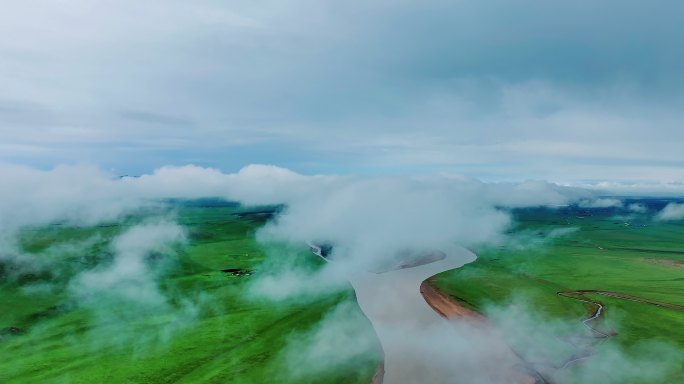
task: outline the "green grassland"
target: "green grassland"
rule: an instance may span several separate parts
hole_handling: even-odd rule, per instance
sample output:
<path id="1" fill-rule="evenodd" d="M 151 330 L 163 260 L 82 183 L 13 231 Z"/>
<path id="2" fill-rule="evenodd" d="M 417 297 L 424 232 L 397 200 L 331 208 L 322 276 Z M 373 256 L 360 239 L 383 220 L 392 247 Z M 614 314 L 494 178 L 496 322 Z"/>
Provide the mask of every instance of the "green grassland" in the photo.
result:
<path id="1" fill-rule="evenodd" d="M 352 290 L 304 302 L 276 302 L 247 295 L 250 280 L 259 275 L 259 268 L 268 256 L 254 238 L 254 232 L 271 216 L 266 212 L 250 212 L 231 204 L 184 204 L 176 202 L 173 209 L 162 214 L 173 218 L 186 229 L 188 242 L 162 257 L 174 259 L 157 280 L 160 288 L 170 300 L 169 306 L 150 309 L 106 298 L 84 306 L 78 303 L 69 295 L 68 281 L 79 272 L 108 262 L 112 255 L 108 245 L 113 237 L 146 218 L 134 215 L 121 222 L 95 227 L 80 227 L 61 224 L 23 230 L 19 248 L 45 263 L 34 272 L 12 277 L 6 270 L 0 272 L 0 383 L 268 383 L 368 383 L 379 361 L 379 354 L 356 364 L 330 370 L 312 370 L 312 374 L 294 376 L 281 354 L 291 336 L 307 331 L 340 302 L 354 302 Z M 227 268 L 253 271 L 252 275 L 236 276 L 220 271 Z M 321 262 L 303 250 L 299 255 L 304 262 L 317 263 Z M 307 367 L 295 367 L 299 371 L 307 372 Z M 77 252 L 68 245 L 77 244 Z"/>
<path id="2" fill-rule="evenodd" d="M 17 248 L 31 256 L 37 266 L 28 272 L 14 275 L 8 265 L 0 264 L 0 383 L 368 383 L 379 361 L 380 352 L 325 370 L 292 365 L 282 353 L 297 335 L 305 334 L 341 303 L 355 302 L 352 290 L 305 300 L 272 301 L 249 294 L 252 281 L 284 261 L 273 257 L 273 249 L 255 241 L 255 231 L 267 222 L 277 207 L 248 210 L 233 204 L 211 201 L 175 202 L 166 208 L 133 215 L 115 223 L 91 227 L 74 226 L 63 223 L 22 230 Z M 521 297 L 547 319 L 564 319 L 582 327 L 580 322 L 594 307 L 556 293 L 588 289 L 618 292 L 649 300 L 684 306 L 684 255 L 684 222 L 653 222 L 653 212 L 628 215 L 624 210 L 567 208 L 514 210 L 515 224 L 504 243 L 475 249 L 480 258 L 467 266 L 438 275 L 433 281 L 439 288 L 475 310 L 504 305 Z M 69 292 L 69 282 L 80 272 L 108 264 L 112 258 L 111 239 L 151 217 L 169 217 L 186 229 L 187 242 L 162 255 L 150 255 L 150 262 L 161 269 L 156 282 L 169 301 L 165 306 L 150 308 L 102 296 L 84 306 Z M 603 345 L 617 344 L 628 350 L 645 340 L 661 340 L 684 349 L 684 312 L 593 294 L 582 296 L 606 305 L 600 327 L 618 332 Z M 314 270 L 322 261 L 300 249 L 281 253 Z M 370 324 L 364 319 L 357 337 L 372 335 Z M 252 273 L 237 275 L 220 271 L 227 268 Z M 354 303 L 352 309 L 363 318 Z"/>
<path id="3" fill-rule="evenodd" d="M 515 210 L 516 225 L 511 231 L 511 239 L 498 247 L 481 247 L 475 250 L 479 257 L 476 261 L 461 268 L 443 273 L 432 279 L 438 287 L 471 308 L 482 311 L 491 306 L 504 305 L 521 296 L 548 319 L 577 320 L 578 329 L 582 329 L 580 321 L 595 307 L 570 298 L 559 296 L 557 292 L 583 290 L 598 290 L 618 292 L 653 301 L 684 306 L 684 222 L 659 222 L 652 219 L 654 212 L 628 215 L 623 210 L 609 209 L 581 209 L 574 206 L 555 209 L 538 208 Z M 605 304 L 605 314 L 599 327 L 617 331 L 617 335 L 609 339 L 606 343 L 616 343 L 626 350 L 646 340 L 662 340 L 681 349 L 684 348 L 684 312 L 632 301 L 586 293 L 583 297 Z"/>

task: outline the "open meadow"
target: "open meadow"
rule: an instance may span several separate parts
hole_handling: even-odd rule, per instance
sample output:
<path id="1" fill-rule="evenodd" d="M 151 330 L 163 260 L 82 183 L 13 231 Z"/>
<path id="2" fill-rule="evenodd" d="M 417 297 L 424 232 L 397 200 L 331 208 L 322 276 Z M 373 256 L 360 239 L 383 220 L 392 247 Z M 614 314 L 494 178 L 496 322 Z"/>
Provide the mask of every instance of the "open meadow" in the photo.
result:
<path id="1" fill-rule="evenodd" d="M 255 293 L 253 280 L 296 264 L 314 272 L 325 262 L 302 248 L 257 241 L 255 232 L 277 214 L 279 206 L 247 209 L 236 204 L 210 199 L 169 202 L 115 222 L 94 226 L 74 226 L 64 223 L 22 229 L 15 244 L 17 263 L 0 265 L 0 356 L 0 382 L 15 383 L 227 383 L 369 383 L 382 358 L 379 349 L 335 360 L 336 340 L 375 339 L 371 325 L 358 308 L 352 287 L 313 298 L 276 300 Z M 623 208 L 582 208 L 575 206 L 511 210 L 515 223 L 499 244 L 477 247 L 478 260 L 430 279 L 433 285 L 466 307 L 485 314 L 507 337 L 511 346 L 534 366 L 542 353 L 546 365 L 573 363 L 561 369 L 565 382 L 584 382 L 577 370 L 617 347 L 641 359 L 651 350 L 648 343 L 660 343 L 680 351 L 684 346 L 684 226 L 681 221 L 662 222 L 652 217 L 665 203 L 656 199 L 627 201 L 647 208 L 634 213 Z M 342 328 L 323 342 L 315 336 L 318 324 L 338 308 L 352 312 L 354 329 Z M 170 228 L 181 227 L 183 241 L 146 248 L 145 237 Z M 508 329 L 506 317 L 536 317 L 530 324 L 563 324 L 549 329 Z M 587 324 L 603 337 L 589 343 L 575 341 L 586 336 Z M 121 257 L 140 269 L 116 273 Z M 684 367 L 670 376 L 671 383 L 680 380 Z M 597 319 L 581 322 L 595 314 Z"/>
<path id="2" fill-rule="evenodd" d="M 159 215 L 156 211 L 129 218 L 122 222 L 96 227 L 73 227 L 58 224 L 47 227 L 26 229 L 21 233 L 18 249 L 42 261 L 29 271 L 19 274 L 3 269 L 0 293 L 0 383 L 256 383 L 368 383 L 377 365 L 377 355 L 357 362 L 352 366 L 319 369 L 310 361 L 311 367 L 291 367 L 286 345 L 299 334 L 305 334 L 339 303 L 349 302 L 351 310 L 357 310 L 351 290 L 308 302 L 279 302 L 249 295 L 249 283 L 267 256 L 254 238 L 254 231 L 271 216 L 272 209 L 262 212 L 248 212 L 233 204 L 201 201 L 189 203 L 177 202 L 162 214 L 173 217 L 185 230 L 186 242 L 163 249 L 147 250 L 144 256 L 145 272 L 155 277 L 144 284 L 155 284 L 153 292 L 165 300 L 144 300 L 146 285 L 133 284 L 133 297 L 97 291 L 81 293 L 74 286 L 83 272 L 105 270 L 116 261 L 111 241 L 129 229 Z M 320 264 L 320 260 L 302 248 L 300 255 L 303 263 Z M 367 334 L 372 331 L 358 312 Z M 113 290 L 131 287 L 123 282 Z"/>
<path id="3" fill-rule="evenodd" d="M 627 200 L 626 204 L 638 204 L 639 212 L 631 212 L 624 208 L 584 208 L 573 206 L 550 208 L 527 208 L 513 211 L 516 223 L 508 239 L 496 247 L 482 247 L 475 250 L 479 257 L 476 261 L 461 268 L 440 274 L 432 280 L 435 285 L 465 306 L 486 313 L 504 307 L 516 317 L 515 306 L 520 307 L 549 323 L 558 322 L 569 325 L 552 334 L 545 334 L 549 344 L 565 345 L 565 357 L 556 356 L 556 365 L 579 351 L 572 344 L 572 338 L 586 330 L 581 321 L 595 314 L 599 304 L 603 307 L 599 317 L 587 324 L 610 337 L 591 346 L 591 354 L 616 346 L 635 356 L 643 355 L 648 343 L 663 343 L 679 350 L 684 348 L 684 259 L 684 223 L 680 221 L 669 222 L 654 220 L 654 214 L 665 206 L 665 201 L 650 199 Z M 683 379 L 684 365 L 669 381 L 678 382 Z M 535 339 L 535 329 L 523 338 Z M 646 356 L 657 361 L 661 356 Z"/>

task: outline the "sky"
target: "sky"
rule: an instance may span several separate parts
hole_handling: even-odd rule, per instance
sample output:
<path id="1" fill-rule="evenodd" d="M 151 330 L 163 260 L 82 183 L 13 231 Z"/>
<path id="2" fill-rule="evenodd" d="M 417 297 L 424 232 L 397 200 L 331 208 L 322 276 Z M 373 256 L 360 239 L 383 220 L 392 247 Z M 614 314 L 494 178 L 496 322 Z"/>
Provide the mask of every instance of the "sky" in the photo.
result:
<path id="1" fill-rule="evenodd" d="M 193 164 L 233 172 L 249 164 L 272 164 L 305 174 L 347 174 L 378 175 L 455 173 L 492 181 L 539 179 L 568 183 L 619 182 L 684 182 L 683 142 L 684 88 L 684 4 L 680 1 L 607 0 L 587 2 L 545 0 L 489 1 L 454 0 L 292 1 L 68 0 L 27 0 L 19 2 L 3 1 L 0 16 L 0 162 L 49 169 L 59 164 L 94 164 L 117 175 L 139 175 L 167 165 Z"/>
<path id="2" fill-rule="evenodd" d="M 684 219 L 684 204 L 671 202 L 656 214 L 613 198 L 598 198 L 598 189 L 612 195 L 684 195 L 684 43 L 684 5 L 683 1 L 437 0 L 235 0 L 21 0 L 0 0 L 0 262 L 32 267 L 37 257 L 22 251 L 16 238 L 22 228 L 56 223 L 103 224 L 155 205 L 156 199 L 216 196 L 248 205 L 286 204 L 287 210 L 257 234 L 260 241 L 288 242 L 298 248 L 310 240 L 331 240 L 351 257 L 343 269 L 362 270 L 376 262 L 386 263 L 397 251 L 451 245 L 499 244 L 514 220 L 504 209 L 577 203 L 582 207 L 612 207 L 626 214 L 676 221 Z M 162 220 L 131 229 L 113 242 L 113 264 L 81 273 L 68 284 L 71 294 L 79 298 L 92 291 L 160 305 L 174 301 L 162 295 L 155 276 L 142 261 L 147 252 L 185 240 L 181 226 Z M 335 270 L 311 276 L 287 269 L 270 281 L 280 295 L 299 296 L 339 288 L 344 276 Z M 195 305 L 183 306 L 176 315 L 182 319 L 196 316 Z M 630 360 L 619 359 L 612 367 L 642 367 Z"/>

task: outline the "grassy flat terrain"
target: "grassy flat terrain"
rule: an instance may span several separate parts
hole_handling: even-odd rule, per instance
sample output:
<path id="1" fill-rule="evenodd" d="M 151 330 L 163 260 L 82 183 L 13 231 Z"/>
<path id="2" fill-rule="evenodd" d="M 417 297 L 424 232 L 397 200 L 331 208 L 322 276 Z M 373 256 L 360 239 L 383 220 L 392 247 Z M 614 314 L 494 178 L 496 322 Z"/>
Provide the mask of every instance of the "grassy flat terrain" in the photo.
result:
<path id="1" fill-rule="evenodd" d="M 596 309 L 594 305 L 558 295 L 559 291 L 596 290 L 620 293 L 627 297 L 668 304 L 675 309 L 663 308 L 646 303 L 591 293 L 582 294 L 582 298 L 604 304 L 604 316 L 599 323 L 600 328 L 618 332 L 600 346 L 616 344 L 628 352 L 649 340 L 662 340 L 680 350 L 684 349 L 684 278 L 684 222 L 659 222 L 652 219 L 655 207 L 649 212 L 636 214 L 617 209 L 584 209 L 576 207 L 564 207 L 556 209 L 525 209 L 513 211 L 518 223 L 511 231 L 512 239 L 500 247 L 484 247 L 475 250 L 479 257 L 476 261 L 459 269 L 440 274 L 434 281 L 439 288 L 472 309 L 484 311 L 491 307 L 503 306 L 522 301 L 549 320 L 575 321 L 579 332 L 582 327 L 580 320 Z M 682 377 L 683 365 L 675 381 Z M 643 204 L 658 204 L 646 200 Z"/>
<path id="2" fill-rule="evenodd" d="M 127 218 L 119 222 L 91 228 L 62 224 L 22 229 L 16 247 L 19 253 L 30 255 L 29 268 L 17 273 L 9 263 L 0 263 L 0 383 L 267 383 L 369 383 L 381 354 L 359 354 L 336 362 L 337 347 L 344 341 L 310 339 L 320 321 L 339 308 L 358 320 L 353 330 L 339 329 L 342 338 L 373 339 L 373 330 L 356 305 L 351 288 L 339 294 L 323 295 L 314 299 L 275 301 L 250 294 L 253 280 L 294 259 L 314 270 L 323 262 L 303 249 L 288 249 L 280 245 L 267 248 L 255 241 L 254 232 L 270 218 L 274 208 L 246 210 L 235 205 L 210 201 L 172 202 L 170 207 Z M 646 213 L 632 213 L 617 209 L 585 209 L 572 207 L 513 210 L 517 223 L 503 245 L 476 248 L 479 258 L 467 266 L 438 275 L 433 282 L 442 290 L 472 309 L 485 312 L 520 303 L 550 324 L 558 321 L 571 325 L 558 328 L 558 334 L 543 334 L 561 347 L 552 353 L 572 354 L 575 349 L 563 341 L 584 329 L 581 321 L 594 311 L 596 306 L 576 299 L 603 303 L 605 312 L 595 326 L 618 334 L 595 346 L 597 353 L 617 345 L 628 354 L 639 355 L 645 341 L 660 340 L 680 350 L 684 347 L 684 313 L 676 308 L 684 305 L 684 222 L 656 222 L 651 218 L 661 203 L 645 201 L 656 206 Z M 147 302 L 144 282 L 134 283 L 133 298 L 109 293 L 77 291 L 73 282 L 86 271 L 100 271 L 115 263 L 115 240 L 135 227 L 150 221 L 155 222 L 167 218 L 184 227 L 186 242 L 148 251 L 144 259 L 153 287 L 165 300 Z M 565 372 L 572 382 L 590 382 L 574 367 Z M 667 382 L 679 382 L 682 376 L 676 373 Z M 311 344 L 319 350 L 306 351 Z"/>
<path id="3" fill-rule="evenodd" d="M 230 204 L 185 204 L 163 215 L 170 215 L 186 229 L 187 243 L 151 253 L 146 259 L 149 268 L 158 269 L 154 284 L 167 300 L 151 305 L 95 293 L 85 298 L 73 294 L 73 277 L 86 270 L 96 270 L 113 262 L 111 240 L 134 225 L 145 221 L 145 217 L 131 217 L 123 222 L 99 227 L 73 227 L 61 225 L 23 230 L 19 247 L 23 252 L 31 254 L 37 266 L 33 272 L 13 275 L 6 264 L 0 272 L 4 274 L 0 286 L 0 383 L 267 383 L 368 383 L 377 365 L 378 356 L 351 361 L 352 365 L 336 366 L 333 371 L 300 366 L 294 371 L 283 352 L 291 339 L 308 332 L 327 313 L 341 303 L 352 303 L 348 308 L 359 313 L 351 291 L 303 303 L 274 301 L 247 296 L 250 280 L 259 274 L 259 267 L 268 256 L 254 239 L 254 233 L 269 217 L 268 213 L 250 213 Z M 303 250 L 300 257 L 313 263 L 320 261 Z M 372 333 L 370 325 L 359 315 L 361 327 Z M 222 272 L 223 268 L 244 271 L 239 273 Z"/>

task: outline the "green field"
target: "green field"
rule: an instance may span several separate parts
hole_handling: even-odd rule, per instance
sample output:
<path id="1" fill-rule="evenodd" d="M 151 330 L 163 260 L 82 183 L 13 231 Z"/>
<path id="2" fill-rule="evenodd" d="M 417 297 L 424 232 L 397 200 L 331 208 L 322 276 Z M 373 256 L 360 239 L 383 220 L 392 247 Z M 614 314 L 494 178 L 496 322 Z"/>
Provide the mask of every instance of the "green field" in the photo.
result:
<path id="1" fill-rule="evenodd" d="M 585 294 L 580 298 L 605 304 L 604 315 L 596 326 L 606 331 L 614 331 L 618 334 L 597 346 L 598 354 L 603 349 L 617 346 L 627 354 L 637 356 L 647 343 L 662 343 L 680 355 L 684 347 L 684 228 L 684 222 L 660 222 L 652 220 L 652 213 L 626 215 L 625 210 L 607 209 L 581 209 L 574 206 L 555 209 L 540 208 L 514 210 L 516 222 L 507 241 L 497 247 L 485 246 L 474 250 L 479 256 L 476 261 L 461 268 L 443 273 L 433 279 L 436 285 L 455 299 L 476 310 L 482 311 L 521 302 L 548 322 L 560 322 L 569 325 L 553 337 L 566 337 L 568 332 L 582 332 L 581 320 L 595 310 L 595 306 L 558 295 L 558 291 L 597 290 L 617 292 L 640 298 L 682 307 L 678 309 L 668 309 L 644 303 L 593 294 Z M 682 382 L 684 369 L 680 359 L 679 368 L 666 382 Z"/>
<path id="2" fill-rule="evenodd" d="M 0 383 L 368 383 L 381 358 L 378 348 L 344 354 L 335 348 L 343 339 L 361 345 L 374 337 L 371 327 L 356 305 L 351 287 L 339 293 L 275 300 L 253 294 L 253 280 L 294 266 L 315 271 L 323 262 L 305 250 L 281 244 L 258 244 L 254 232 L 271 218 L 276 207 L 246 209 L 230 203 L 204 200 L 171 202 L 164 208 L 154 209 L 105 225 L 86 227 L 62 223 L 20 230 L 15 249 L 30 261 L 22 271 L 6 261 L 0 265 Z M 495 313 L 524 317 L 519 306 L 538 320 L 530 326 L 557 324 L 537 331 L 533 342 L 554 346 L 540 353 L 559 359 L 575 350 L 564 340 L 585 330 L 580 322 L 596 307 L 557 293 L 581 290 L 609 291 L 673 306 L 684 306 L 684 222 L 655 222 L 651 213 L 630 214 L 614 209 L 563 208 L 513 209 L 515 224 L 501 244 L 477 247 L 477 261 L 433 278 L 434 284 L 470 308 L 492 315 L 494 323 L 508 330 Z M 654 367 L 684 349 L 684 311 L 639 302 L 586 293 L 574 296 L 605 305 L 605 312 L 595 326 L 618 334 L 594 346 L 597 354 L 588 361 L 598 361 L 616 348 L 635 359 L 634 369 L 641 369 L 640 362 Z M 115 239 L 138 225 L 165 219 L 179 224 L 185 231 L 186 242 L 147 251 L 144 260 L 155 289 L 166 299 L 153 305 L 115 294 L 98 292 L 74 294 L 76 276 L 115 264 Z M 319 323 L 337 311 L 354 320 L 352 329 L 344 328 L 316 350 L 308 351 Z M 622 381 L 608 374 L 601 382 L 682 382 L 682 360 L 666 381 Z M 567 382 L 588 382 L 579 364 L 563 372 Z M 510 340 L 514 349 L 521 338 Z M 663 345 L 670 352 L 661 356 Z"/>
<path id="3" fill-rule="evenodd" d="M 180 203 L 172 209 L 133 216 L 119 222 L 97 227 L 81 227 L 58 224 L 46 227 L 23 229 L 18 247 L 38 265 L 31 272 L 13 273 L 9 264 L 1 264 L 0 315 L 0 383 L 290 383 L 368 383 L 379 361 L 378 353 L 368 356 L 355 356 L 327 367 L 312 360 L 296 360 L 300 366 L 291 367 L 291 357 L 283 353 L 294 340 L 305 336 L 328 313 L 341 303 L 351 303 L 344 307 L 356 313 L 360 329 L 356 337 L 372 337 L 372 330 L 356 306 L 352 290 L 303 302 L 291 301 L 279 302 L 249 295 L 250 280 L 262 273 L 259 269 L 269 255 L 254 239 L 254 232 L 270 217 L 268 213 L 251 213 L 231 204 Z M 187 242 L 152 254 L 146 259 L 149 267 L 160 269 L 155 280 L 158 289 L 168 299 L 164 305 L 151 306 L 104 295 L 96 295 L 84 301 L 70 293 L 69 283 L 77 274 L 112 262 L 111 240 L 133 226 L 145 221 L 147 216 L 160 216 L 172 218 L 186 229 Z M 321 261 L 303 250 L 287 254 L 314 268 Z M 238 269 L 252 274 L 234 275 L 221 269 Z"/>

